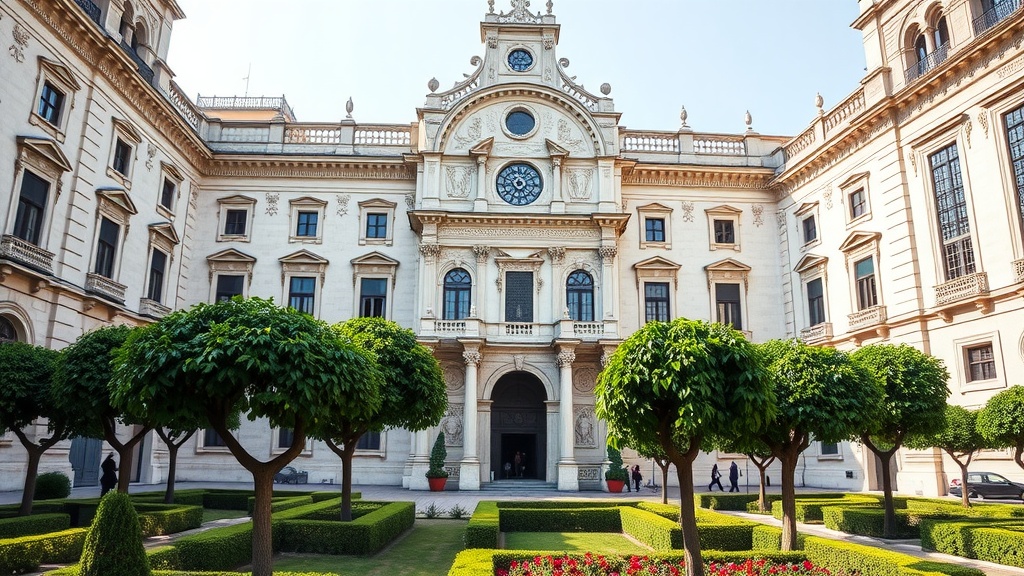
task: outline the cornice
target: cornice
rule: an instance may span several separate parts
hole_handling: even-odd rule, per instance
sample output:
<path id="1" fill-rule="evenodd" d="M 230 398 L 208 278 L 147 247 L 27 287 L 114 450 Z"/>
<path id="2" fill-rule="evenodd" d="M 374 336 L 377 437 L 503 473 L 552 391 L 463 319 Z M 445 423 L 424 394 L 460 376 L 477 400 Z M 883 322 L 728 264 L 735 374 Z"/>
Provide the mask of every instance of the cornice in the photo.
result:
<path id="1" fill-rule="evenodd" d="M 227 157 L 218 156 L 208 162 L 204 174 L 209 177 L 264 177 L 318 179 L 366 179 L 408 181 L 416 181 L 416 169 L 408 165 L 402 160 L 389 161 L 357 160 L 341 157 L 328 157 L 233 156 Z"/>
<path id="2" fill-rule="evenodd" d="M 447 226 L 468 227 L 478 226 L 491 228 L 496 227 L 519 228 L 529 227 L 542 228 L 598 228 L 608 226 L 621 229 L 629 218 L 629 214 L 604 214 L 600 213 L 579 215 L 557 214 L 531 214 L 511 215 L 507 214 L 448 212 L 415 210 L 408 213 L 410 221 L 415 231 L 421 232 L 424 224 L 432 224 L 442 228 Z"/>
<path id="3" fill-rule="evenodd" d="M 774 174 L 774 170 L 767 168 L 738 168 L 734 167 L 659 165 L 638 163 L 632 166 L 622 165 L 622 185 L 645 185 L 702 188 L 715 188 L 768 189 L 768 185 Z"/>

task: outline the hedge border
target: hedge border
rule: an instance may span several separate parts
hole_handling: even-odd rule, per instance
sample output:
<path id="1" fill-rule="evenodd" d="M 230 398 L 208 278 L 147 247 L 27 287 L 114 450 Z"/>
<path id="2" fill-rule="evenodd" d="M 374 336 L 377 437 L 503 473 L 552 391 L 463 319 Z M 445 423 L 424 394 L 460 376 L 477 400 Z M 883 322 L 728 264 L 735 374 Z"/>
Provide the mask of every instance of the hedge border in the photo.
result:
<path id="1" fill-rule="evenodd" d="M 18 538 L 0 540 L 0 574 L 18 573 L 37 569 L 41 564 L 77 562 L 80 558 L 88 530 L 80 528 L 73 528 L 59 532 L 41 535 L 26 536 Z"/>
<path id="2" fill-rule="evenodd" d="M 71 529 L 70 516 L 64 513 L 48 513 L 46 514 L 35 514 L 28 516 L 20 516 L 0 519 L 0 539 L 20 538 L 26 536 L 39 535 Z"/>

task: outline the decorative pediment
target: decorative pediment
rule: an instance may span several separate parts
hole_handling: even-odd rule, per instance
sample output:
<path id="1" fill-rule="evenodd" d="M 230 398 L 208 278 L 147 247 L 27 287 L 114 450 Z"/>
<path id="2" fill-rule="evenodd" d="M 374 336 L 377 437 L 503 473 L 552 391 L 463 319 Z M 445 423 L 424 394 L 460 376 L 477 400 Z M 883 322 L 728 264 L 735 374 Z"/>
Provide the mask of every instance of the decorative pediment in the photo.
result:
<path id="1" fill-rule="evenodd" d="M 881 238 L 881 233 L 877 232 L 857 231 L 853 231 L 839 247 L 840 251 L 845 252 L 853 250 L 857 248 L 873 242 L 877 242 Z"/>
<path id="2" fill-rule="evenodd" d="M 232 195 L 232 196 L 220 198 L 216 201 L 221 204 L 244 204 L 253 205 L 258 201 L 254 198 L 242 195 Z"/>
<path id="3" fill-rule="evenodd" d="M 58 62 L 39 56 L 39 62 L 40 68 L 57 80 L 63 84 L 72 91 L 77 91 L 81 89 L 81 85 L 69 68 Z"/>
<path id="4" fill-rule="evenodd" d="M 802 274 L 803 273 L 824 267 L 828 263 L 828 258 L 826 257 L 813 254 L 808 254 L 799 260 L 794 268 L 795 271 Z"/>
<path id="5" fill-rule="evenodd" d="M 480 142 L 469 149 L 469 154 L 473 156 L 490 156 L 494 142 L 494 138 L 490 137 Z"/>
<path id="6" fill-rule="evenodd" d="M 549 155 L 553 157 L 559 156 L 561 157 L 565 157 L 569 156 L 570 152 L 565 148 L 559 145 L 555 142 L 549 139 L 545 139 L 545 141 Z"/>
<path id="7" fill-rule="evenodd" d="M 132 141 L 132 144 L 137 145 L 143 140 L 140 134 L 133 125 L 123 120 L 117 118 L 113 118 L 112 121 L 117 131 L 127 139 Z"/>
<path id="8" fill-rule="evenodd" d="M 727 258 L 705 266 L 709 290 L 715 282 L 736 283 L 742 281 L 745 289 L 747 288 L 749 272 L 751 271 L 751 267 L 731 258 Z"/>
<path id="9" fill-rule="evenodd" d="M 42 165 L 48 168 L 47 172 L 56 176 L 63 172 L 70 172 L 72 168 L 69 161 L 55 141 L 49 139 L 18 136 L 16 139 L 19 150 L 18 157 L 18 162 L 28 162 L 34 165 Z"/>
<path id="10" fill-rule="evenodd" d="M 325 280 L 325 271 L 330 261 L 310 251 L 303 249 L 278 259 L 282 266 L 281 279 L 283 284 L 288 274 L 299 275 L 305 275 L 314 274 L 319 275 L 322 287 Z"/>
<path id="11" fill-rule="evenodd" d="M 185 179 L 181 172 L 173 165 L 165 162 L 161 162 L 161 167 L 164 173 L 171 177 L 173 179 L 179 182 L 184 181 Z"/>
<path id="12" fill-rule="evenodd" d="M 361 210 L 367 208 L 371 209 L 375 208 L 388 209 L 393 209 L 397 207 L 397 203 L 378 198 L 367 200 L 357 203 Z"/>
<path id="13" fill-rule="evenodd" d="M 278 259 L 283 265 L 298 264 L 329 264 L 330 261 L 310 251 L 303 249 Z"/>
<path id="14" fill-rule="evenodd" d="M 681 265 L 659 256 L 656 256 L 637 263 L 633 265 L 634 269 L 639 270 L 667 270 L 676 271 L 680 269 Z"/>
<path id="15" fill-rule="evenodd" d="M 211 255 L 207 257 L 209 269 L 209 278 L 212 283 L 214 274 L 218 272 L 237 273 L 244 273 L 247 277 L 249 283 L 251 283 L 256 258 L 248 255 L 235 249 L 226 249 Z"/>
<path id="16" fill-rule="evenodd" d="M 158 223 L 149 225 L 150 237 L 151 242 L 161 244 L 165 247 L 172 247 L 180 244 L 180 239 L 172 224 L 168 222 Z"/>
<path id="17" fill-rule="evenodd" d="M 871 173 L 866 171 L 851 175 L 838 185 L 838 188 L 841 190 L 848 188 L 859 182 L 868 178 Z"/>
<path id="18" fill-rule="evenodd" d="M 139 212 L 127 192 L 120 188 L 102 188 L 97 190 L 96 194 L 99 200 L 100 209 L 112 209 L 119 212 L 124 216 L 134 215 Z"/>
<path id="19" fill-rule="evenodd" d="M 655 256 L 632 265 L 635 271 L 637 287 L 639 289 L 643 280 L 660 281 L 671 281 L 674 288 L 678 289 L 678 271 L 681 267 L 681 265 L 659 256 Z"/>
<path id="20" fill-rule="evenodd" d="M 327 201 L 317 198 L 309 196 L 305 196 L 289 200 L 289 204 L 295 206 L 307 206 L 326 207 L 328 203 Z"/>
<path id="21" fill-rule="evenodd" d="M 801 204 L 793 214 L 798 217 L 802 216 L 816 209 L 819 203 L 816 201 Z"/>
<path id="22" fill-rule="evenodd" d="M 705 270 L 708 272 L 749 272 L 751 267 L 731 258 L 727 258 L 705 266 Z"/>
<path id="23" fill-rule="evenodd" d="M 354 272 L 353 281 L 355 282 L 358 277 L 366 275 L 378 275 L 386 274 L 390 277 L 393 285 L 397 268 L 400 262 L 380 252 L 375 251 L 355 258 L 350 261 L 353 266 Z"/>
<path id="24" fill-rule="evenodd" d="M 705 212 L 710 215 L 714 214 L 727 215 L 737 215 L 742 214 L 742 210 L 728 205 L 722 205 L 706 209 Z"/>
<path id="25" fill-rule="evenodd" d="M 672 212 L 672 208 L 659 203 L 650 203 L 645 205 L 636 207 L 636 210 L 641 213 L 648 212 Z"/>

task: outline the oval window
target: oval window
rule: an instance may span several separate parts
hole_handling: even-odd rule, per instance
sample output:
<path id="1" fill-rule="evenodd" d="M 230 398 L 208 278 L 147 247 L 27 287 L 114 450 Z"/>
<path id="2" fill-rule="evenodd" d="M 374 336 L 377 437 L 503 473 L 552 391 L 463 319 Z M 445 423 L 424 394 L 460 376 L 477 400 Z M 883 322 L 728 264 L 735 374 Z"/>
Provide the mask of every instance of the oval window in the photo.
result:
<path id="1" fill-rule="evenodd" d="M 536 122 L 532 114 L 524 110 L 514 110 L 506 116 L 505 123 L 507 129 L 512 135 L 523 136 L 532 132 L 536 126 Z"/>

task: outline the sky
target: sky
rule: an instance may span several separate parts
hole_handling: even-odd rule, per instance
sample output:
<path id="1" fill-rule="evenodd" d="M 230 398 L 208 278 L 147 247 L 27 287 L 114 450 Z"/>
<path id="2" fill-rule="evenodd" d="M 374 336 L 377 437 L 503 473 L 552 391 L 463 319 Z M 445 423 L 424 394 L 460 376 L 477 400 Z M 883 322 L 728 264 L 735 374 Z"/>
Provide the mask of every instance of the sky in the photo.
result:
<path id="1" fill-rule="evenodd" d="M 680 106 L 686 105 L 689 126 L 698 132 L 742 133 L 745 113 L 749 109 L 756 132 L 773 135 L 796 135 L 815 118 L 814 95 L 821 92 L 827 110 L 855 90 L 865 73 L 862 36 L 849 25 L 858 15 L 857 0 L 554 0 L 554 12 L 561 27 L 557 57 L 571 60 L 567 72 L 593 94 L 607 81 L 623 126 L 633 129 L 678 130 Z M 174 24 L 168 61 L 178 83 L 190 97 L 244 95 L 257 96 L 286 96 L 300 122 L 337 122 L 345 116 L 345 102 L 352 97 L 356 122 L 407 124 L 415 120 L 415 108 L 424 104 L 429 79 L 437 77 L 443 91 L 472 71 L 470 57 L 484 54 L 478 26 L 488 7 L 484 0 L 177 0 L 187 16 Z M 495 0 L 496 11 L 509 11 L 509 0 Z M 531 11 L 545 10 L 545 0 L 532 0 Z"/>

